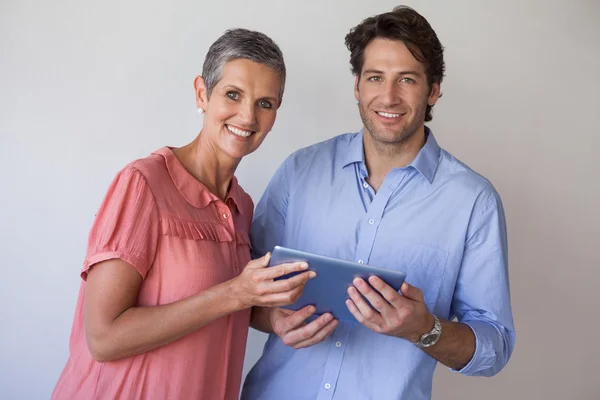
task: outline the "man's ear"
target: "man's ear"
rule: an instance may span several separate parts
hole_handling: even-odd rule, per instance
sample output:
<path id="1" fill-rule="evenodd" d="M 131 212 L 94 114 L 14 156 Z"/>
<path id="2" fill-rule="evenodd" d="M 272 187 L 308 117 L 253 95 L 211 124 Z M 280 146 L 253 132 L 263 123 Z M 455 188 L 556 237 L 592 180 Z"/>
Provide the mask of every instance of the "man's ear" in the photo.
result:
<path id="1" fill-rule="evenodd" d="M 440 84 L 436 82 L 432 84 L 432 85 L 429 97 L 428 98 L 428 105 L 430 106 L 434 106 L 441 95 L 441 91 Z"/>
<path id="2" fill-rule="evenodd" d="M 354 91 L 354 95 L 356 100 L 359 101 L 359 88 L 358 88 L 360 76 L 359 78 L 358 74 L 355 78 Z"/>

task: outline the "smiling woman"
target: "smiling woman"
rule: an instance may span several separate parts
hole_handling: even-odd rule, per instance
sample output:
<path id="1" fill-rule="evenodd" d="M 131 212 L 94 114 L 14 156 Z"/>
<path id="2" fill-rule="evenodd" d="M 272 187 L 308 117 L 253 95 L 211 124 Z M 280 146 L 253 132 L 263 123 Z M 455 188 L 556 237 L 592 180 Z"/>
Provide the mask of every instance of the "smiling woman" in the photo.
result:
<path id="1" fill-rule="evenodd" d="M 275 121 L 277 110 L 281 101 L 279 91 L 282 83 L 282 79 L 277 72 L 267 65 L 244 59 L 237 59 L 227 63 L 224 68 L 223 78 L 215 86 L 209 100 L 207 87 L 202 77 L 196 78 L 195 83 L 198 107 L 205 111 L 205 134 L 200 136 L 200 142 L 212 149 L 217 154 L 230 158 L 232 162 L 237 163 L 244 156 L 257 149 L 271 129 Z"/>
<path id="2" fill-rule="evenodd" d="M 249 230 L 253 212 L 252 200 L 237 183 L 234 173 L 241 159 L 258 148 L 273 126 L 282 97 L 285 80 L 285 67 L 280 49 L 271 39 L 259 32 L 237 29 L 228 31 L 212 45 L 206 57 L 202 76 L 195 78 L 196 106 L 206 114 L 201 132 L 190 144 L 180 148 L 163 147 L 147 157 L 133 162 L 120 171 L 108 190 L 90 233 L 87 252 L 81 274 L 82 280 L 70 342 L 70 356 L 51 398 L 140 399 L 154 398 L 167 399 L 201 398 L 238 399 L 251 306 L 276 306 L 293 303 L 300 296 L 304 283 L 315 274 L 305 271 L 306 263 L 285 264 L 267 269 L 269 254 L 257 260 L 250 260 Z M 292 278 L 275 282 L 273 278 L 295 271 L 302 272 Z"/>

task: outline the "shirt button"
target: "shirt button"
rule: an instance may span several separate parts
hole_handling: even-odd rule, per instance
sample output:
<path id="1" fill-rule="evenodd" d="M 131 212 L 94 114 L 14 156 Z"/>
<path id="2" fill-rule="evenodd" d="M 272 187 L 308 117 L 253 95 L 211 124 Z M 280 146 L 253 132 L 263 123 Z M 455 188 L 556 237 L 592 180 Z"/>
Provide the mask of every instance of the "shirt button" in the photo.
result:
<path id="1" fill-rule="evenodd" d="M 364 188 L 368 188 L 369 186 L 369 184 L 365 182 L 364 181 L 363 186 Z"/>
<path id="2" fill-rule="evenodd" d="M 361 259 L 359 259 L 358 262 L 359 264 L 363 264 L 365 262 Z"/>
<path id="3" fill-rule="evenodd" d="M 326 390 L 329 390 L 331 387 L 332 386 L 328 383 L 327 382 L 324 386 Z"/>
<path id="4" fill-rule="evenodd" d="M 374 219 L 369 219 L 368 223 L 372 225 L 375 223 Z"/>
<path id="5" fill-rule="evenodd" d="M 227 213 L 223 213 L 222 217 L 223 215 L 223 218 L 227 219 L 229 216 Z"/>
<path id="6" fill-rule="evenodd" d="M 342 343 L 339 341 L 335 343 L 336 347 L 339 347 L 337 348 L 341 347 Z"/>

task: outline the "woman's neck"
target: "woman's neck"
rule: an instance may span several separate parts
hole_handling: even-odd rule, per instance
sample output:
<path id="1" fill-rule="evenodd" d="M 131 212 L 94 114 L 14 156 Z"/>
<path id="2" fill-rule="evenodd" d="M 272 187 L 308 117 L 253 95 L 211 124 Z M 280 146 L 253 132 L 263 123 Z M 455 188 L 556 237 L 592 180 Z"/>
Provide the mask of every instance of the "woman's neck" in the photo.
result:
<path id="1" fill-rule="evenodd" d="M 212 143 L 205 138 L 209 135 L 203 135 L 202 132 L 192 142 L 185 146 L 172 150 L 186 170 L 196 179 L 206 186 L 213 194 L 217 195 L 220 199 L 225 200 L 229 191 L 232 179 L 240 160 L 235 160 L 225 155 Z"/>

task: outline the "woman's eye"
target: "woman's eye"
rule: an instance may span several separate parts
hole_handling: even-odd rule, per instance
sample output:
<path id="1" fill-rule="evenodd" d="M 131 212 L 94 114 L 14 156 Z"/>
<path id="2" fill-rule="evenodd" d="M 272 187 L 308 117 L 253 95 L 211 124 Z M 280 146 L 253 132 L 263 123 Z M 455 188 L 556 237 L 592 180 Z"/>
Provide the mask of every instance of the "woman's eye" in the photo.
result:
<path id="1" fill-rule="evenodd" d="M 260 107 L 268 109 L 272 108 L 272 104 L 268 101 L 264 100 L 261 100 L 259 103 Z"/>
<path id="2" fill-rule="evenodd" d="M 227 97 L 228 97 L 233 100 L 238 100 L 239 98 L 239 93 L 234 91 L 229 91 L 226 93 Z"/>

